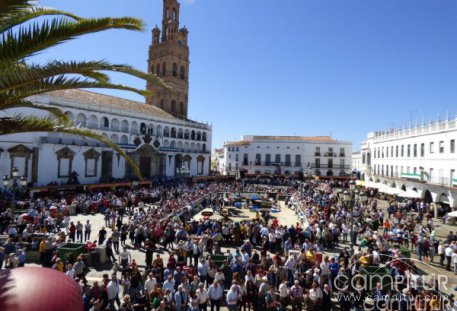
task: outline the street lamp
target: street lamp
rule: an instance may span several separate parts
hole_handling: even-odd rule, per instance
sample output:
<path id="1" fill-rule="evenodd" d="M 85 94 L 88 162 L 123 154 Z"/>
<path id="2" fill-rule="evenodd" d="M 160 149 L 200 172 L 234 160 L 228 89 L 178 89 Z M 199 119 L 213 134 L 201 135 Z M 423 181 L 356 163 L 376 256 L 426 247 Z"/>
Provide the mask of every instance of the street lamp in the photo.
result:
<path id="1" fill-rule="evenodd" d="M 10 181 L 12 181 L 12 185 L 11 187 L 13 191 L 12 203 L 13 207 L 15 204 L 17 191 L 19 187 L 18 182 L 19 180 L 19 185 L 20 183 L 22 189 L 25 189 L 27 185 L 27 178 L 24 176 L 19 177 L 19 170 L 15 167 L 14 166 L 11 172 L 11 178 L 7 175 L 3 175 L 2 182 L 4 187 L 5 193 L 10 183 Z"/>
<path id="2" fill-rule="evenodd" d="M 350 218 L 351 216 L 350 229 L 351 234 L 350 237 L 350 241 L 351 253 L 355 252 L 354 251 L 354 247 L 356 236 L 354 230 L 354 206 L 357 201 L 362 201 L 361 193 L 355 186 L 355 182 L 351 180 L 350 185 L 350 190 L 346 189 L 344 191 L 340 190 L 338 192 L 339 197 L 342 201 L 346 208 L 350 207 Z M 363 196 L 367 199 L 366 195 L 363 191 Z"/>

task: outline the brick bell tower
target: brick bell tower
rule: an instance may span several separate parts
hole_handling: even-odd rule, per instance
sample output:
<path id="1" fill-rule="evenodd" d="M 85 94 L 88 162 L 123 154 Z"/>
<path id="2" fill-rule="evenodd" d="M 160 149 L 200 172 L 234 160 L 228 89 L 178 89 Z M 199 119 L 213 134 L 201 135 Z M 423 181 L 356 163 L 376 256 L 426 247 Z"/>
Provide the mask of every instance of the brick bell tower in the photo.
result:
<path id="1" fill-rule="evenodd" d="M 149 72 L 157 75 L 176 91 L 176 94 L 169 93 L 162 88 L 149 83 L 146 88 L 152 92 L 152 96 L 147 100 L 147 104 L 154 105 L 179 118 L 187 119 L 188 113 L 188 91 L 189 87 L 188 83 L 189 63 L 188 30 L 184 27 L 179 30 L 179 15 L 180 5 L 177 0 L 163 0 L 163 11 L 162 30 L 156 26 L 152 31 L 152 43 L 149 48 L 148 71 Z"/>

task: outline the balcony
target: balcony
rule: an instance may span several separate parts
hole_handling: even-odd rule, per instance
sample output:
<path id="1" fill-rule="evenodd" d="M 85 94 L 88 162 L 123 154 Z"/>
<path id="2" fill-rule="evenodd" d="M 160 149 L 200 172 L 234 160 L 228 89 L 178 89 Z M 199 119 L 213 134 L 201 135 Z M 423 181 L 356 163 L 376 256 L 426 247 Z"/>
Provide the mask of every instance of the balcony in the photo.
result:
<path id="1" fill-rule="evenodd" d="M 313 155 L 317 156 L 321 156 L 321 153 L 319 152 L 315 152 L 315 154 Z"/>
<path id="2" fill-rule="evenodd" d="M 323 155 L 326 157 L 336 157 L 336 153 L 332 152 L 328 152 Z"/>
<path id="3" fill-rule="evenodd" d="M 345 153 L 341 153 L 340 152 L 339 157 L 346 157 Z"/>
<path id="4" fill-rule="evenodd" d="M 330 164 L 332 165 L 324 164 L 311 164 L 311 167 L 309 168 L 316 169 L 342 169 L 340 170 L 348 169 L 351 167 L 349 166 L 351 165 Z"/>
<path id="5" fill-rule="evenodd" d="M 99 128 L 97 123 L 88 123 L 87 127 L 90 129 L 97 129 Z"/>
<path id="6" fill-rule="evenodd" d="M 128 127 L 121 127 L 121 132 L 125 133 L 129 133 L 129 131 Z"/>

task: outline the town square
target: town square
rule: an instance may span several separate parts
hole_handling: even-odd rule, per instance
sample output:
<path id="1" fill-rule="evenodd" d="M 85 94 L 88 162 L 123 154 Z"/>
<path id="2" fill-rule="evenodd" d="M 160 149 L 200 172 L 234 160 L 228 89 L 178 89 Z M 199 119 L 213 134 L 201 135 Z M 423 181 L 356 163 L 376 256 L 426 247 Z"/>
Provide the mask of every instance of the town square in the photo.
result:
<path id="1" fill-rule="evenodd" d="M 0 0 L 0 177 L 0 311 L 50 310 L 221 311 L 269 310 L 414 311 L 457 310 L 457 156 L 455 145 L 457 134 L 455 71 L 457 45 L 449 40 L 454 33 L 457 7 L 453 0 L 421 1 L 303 0 L 280 1 L 146 0 L 54 1 Z"/>

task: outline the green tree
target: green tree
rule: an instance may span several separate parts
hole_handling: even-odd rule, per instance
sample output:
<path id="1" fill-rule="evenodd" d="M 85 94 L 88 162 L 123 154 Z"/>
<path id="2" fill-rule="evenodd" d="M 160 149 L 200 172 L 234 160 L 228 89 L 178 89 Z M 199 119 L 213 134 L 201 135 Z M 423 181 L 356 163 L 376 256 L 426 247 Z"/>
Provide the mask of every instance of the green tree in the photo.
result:
<path id="1" fill-rule="evenodd" d="M 134 92 L 145 96 L 150 96 L 149 92 L 131 87 L 112 83 L 106 72 L 120 72 L 146 80 L 162 86 L 169 91 L 174 92 L 155 75 L 137 70 L 127 65 L 111 64 L 105 61 L 70 61 L 50 60 L 43 64 L 31 63 L 30 58 L 40 52 L 83 35 L 113 29 L 123 29 L 135 31 L 143 31 L 143 21 L 132 17 L 110 18 L 82 18 L 68 12 L 37 6 L 36 1 L 24 0 L 0 0 L 0 110 L 5 111 L 17 108 L 29 108 L 43 110 L 49 113 L 49 117 L 39 117 L 30 115 L 16 114 L 12 116 L 6 115 L 0 117 L 0 135 L 4 135 L 28 132 L 56 132 L 83 136 L 97 140 L 112 148 L 122 156 L 129 164 L 137 177 L 141 179 L 141 175 L 137 167 L 121 148 L 106 138 L 89 129 L 77 126 L 58 108 L 36 105 L 29 100 L 30 96 L 57 90 L 88 88 L 97 88 L 123 90 Z"/>

